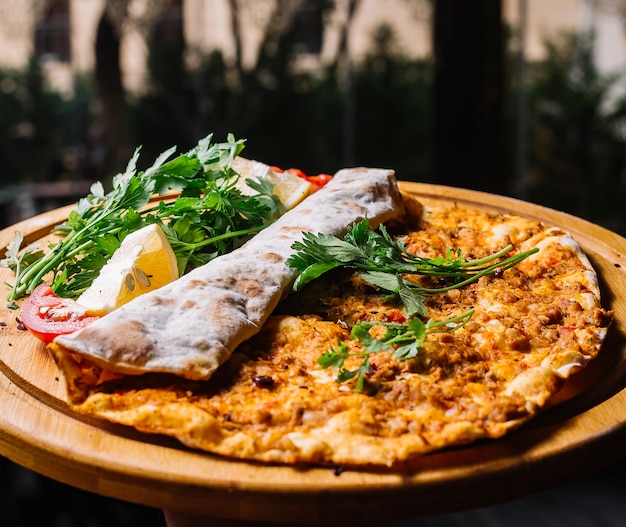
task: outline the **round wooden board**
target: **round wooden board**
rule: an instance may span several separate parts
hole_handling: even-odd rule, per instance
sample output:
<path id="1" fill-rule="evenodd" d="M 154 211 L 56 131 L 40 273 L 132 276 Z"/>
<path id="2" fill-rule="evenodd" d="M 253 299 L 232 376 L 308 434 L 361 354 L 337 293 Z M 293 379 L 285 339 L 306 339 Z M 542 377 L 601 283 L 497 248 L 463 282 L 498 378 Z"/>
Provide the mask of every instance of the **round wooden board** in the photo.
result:
<path id="1" fill-rule="evenodd" d="M 600 276 L 604 306 L 614 311 L 614 321 L 601 355 L 582 372 L 571 379 L 561 393 L 558 402 L 530 423 L 502 439 L 425 456 L 413 470 L 403 473 L 351 470 L 340 473 L 327 468 L 301 468 L 263 465 L 229 460 L 184 448 L 169 438 L 146 435 L 124 427 L 88 420 L 71 412 L 66 403 L 63 380 L 42 344 L 17 326 L 18 311 L 0 307 L 0 322 L 7 324 L 0 329 L 0 453 L 23 466 L 60 481 L 98 494 L 155 507 L 177 509 L 222 519 L 292 523 L 317 523 L 378 521 L 461 510 L 519 497 L 594 471 L 621 459 L 626 432 L 623 416 L 626 412 L 626 272 L 626 240 L 615 233 L 566 214 L 509 198 L 471 191 L 417 183 L 401 183 L 402 190 L 415 194 L 424 204 L 449 205 L 520 214 L 568 229 L 586 251 Z M 51 227 L 66 219 L 70 206 L 25 221 L 0 232 L 0 248 L 12 241 L 14 230 L 20 230 L 30 242 L 46 236 Z M 3 267 L 0 282 L 12 282 L 13 274 Z M 9 287 L 3 284 L 0 294 L 6 296 Z"/>

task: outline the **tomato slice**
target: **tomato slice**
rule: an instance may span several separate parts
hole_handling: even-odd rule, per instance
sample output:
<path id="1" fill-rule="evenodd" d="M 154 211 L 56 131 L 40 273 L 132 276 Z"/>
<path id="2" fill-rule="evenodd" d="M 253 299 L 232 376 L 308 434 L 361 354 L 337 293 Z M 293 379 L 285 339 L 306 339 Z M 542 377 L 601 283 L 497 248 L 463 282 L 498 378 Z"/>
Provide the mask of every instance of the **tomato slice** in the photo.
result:
<path id="1" fill-rule="evenodd" d="M 320 174 L 313 176 L 305 176 L 305 179 L 311 183 L 313 188 L 312 189 L 312 193 L 320 189 L 329 182 L 332 178 L 332 176 L 327 174 Z"/>
<path id="2" fill-rule="evenodd" d="M 99 315 L 86 309 L 70 299 L 61 298 L 56 295 L 50 286 L 41 283 L 31 294 L 21 308 L 21 319 L 25 327 L 36 337 L 46 343 L 50 342 L 59 335 L 71 333 L 90 324 L 99 318 Z"/>

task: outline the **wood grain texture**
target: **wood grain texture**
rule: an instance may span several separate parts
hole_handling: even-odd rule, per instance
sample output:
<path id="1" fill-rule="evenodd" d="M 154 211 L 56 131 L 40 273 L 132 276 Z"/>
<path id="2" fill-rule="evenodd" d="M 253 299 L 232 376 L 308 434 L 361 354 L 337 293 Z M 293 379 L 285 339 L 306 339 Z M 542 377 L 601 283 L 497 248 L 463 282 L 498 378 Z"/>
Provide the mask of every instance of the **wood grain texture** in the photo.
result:
<path id="1" fill-rule="evenodd" d="M 0 329 L 0 454 L 32 470 L 65 483 L 106 496 L 160 508 L 177 509 L 221 519 L 302 524 L 385 520 L 454 511 L 487 505 L 522 496 L 597 470 L 624 457 L 626 402 L 626 240 L 608 230 L 563 213 L 508 198 L 473 191 L 415 183 L 401 183 L 401 187 L 427 204 L 448 204 L 524 215 L 567 229 L 585 249 L 600 276 L 604 306 L 614 311 L 615 319 L 600 356 L 566 384 L 556 403 L 527 425 L 500 440 L 479 443 L 426 456 L 402 474 L 384 470 L 336 472 L 329 468 L 294 468 L 233 461 L 184 448 L 169 438 L 142 434 L 131 429 L 88 419 L 71 412 L 67 406 L 62 378 L 42 344 L 16 326 L 19 311 L 0 306 L 0 322 L 7 324 Z M 45 237 L 52 226 L 66 218 L 71 206 L 27 220 L 0 232 L 0 247 L 6 246 L 17 227 L 31 241 Z M 14 276 L 7 269 L 0 269 L 0 283 L 11 282 Z M 6 296 L 9 286 L 1 285 L 0 294 Z"/>

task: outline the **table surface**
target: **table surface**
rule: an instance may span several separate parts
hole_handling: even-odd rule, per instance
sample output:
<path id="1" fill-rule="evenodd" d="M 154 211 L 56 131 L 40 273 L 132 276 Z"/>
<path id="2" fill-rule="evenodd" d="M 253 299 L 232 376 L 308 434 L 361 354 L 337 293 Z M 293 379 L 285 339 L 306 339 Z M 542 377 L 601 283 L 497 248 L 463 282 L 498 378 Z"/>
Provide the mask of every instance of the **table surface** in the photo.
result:
<path id="1" fill-rule="evenodd" d="M 569 230 L 586 251 L 600 275 L 604 306 L 614 311 L 614 321 L 601 354 L 585 370 L 568 381 L 555 404 L 524 427 L 497 441 L 481 441 L 467 447 L 452 449 L 423 457 L 415 466 L 400 473 L 387 470 L 349 470 L 338 474 L 327 468 L 302 468 L 266 465 L 234 461 L 187 449 L 169 438 L 147 435 L 118 425 L 92 420 L 73 413 L 67 405 L 62 377 L 41 343 L 17 328 L 15 318 L 20 312 L 1 307 L 0 367 L 0 454 L 30 469 L 57 480 L 97 494 L 159 508 L 174 508 L 224 519 L 253 521 L 323 523 L 331 521 L 384 520 L 477 507 L 519 497 L 608 466 L 621 458 L 626 431 L 622 415 L 626 408 L 626 330 L 626 240 L 613 232 L 566 214 L 509 198 L 460 189 L 416 183 L 400 183 L 403 190 L 414 194 L 427 205 L 448 204 L 526 215 Z M 52 227 L 66 218 L 71 206 L 29 219 L 0 233 L 0 247 L 6 246 L 17 228 L 31 241 L 45 238 Z M 12 273 L 0 268 L 0 282 L 11 282 Z M 6 294 L 8 287 L 3 285 L 0 294 Z"/>

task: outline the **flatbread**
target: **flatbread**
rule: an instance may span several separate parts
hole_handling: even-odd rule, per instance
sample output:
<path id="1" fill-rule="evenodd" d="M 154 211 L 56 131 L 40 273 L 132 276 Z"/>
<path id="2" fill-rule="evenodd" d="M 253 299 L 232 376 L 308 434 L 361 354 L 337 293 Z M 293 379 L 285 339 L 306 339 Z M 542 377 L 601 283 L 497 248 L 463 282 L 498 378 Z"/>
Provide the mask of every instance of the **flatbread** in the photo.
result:
<path id="1" fill-rule="evenodd" d="M 387 351 L 372 356 L 363 391 L 355 391 L 353 382 L 337 383 L 337 371 L 320 367 L 318 358 L 341 340 L 353 354 L 363 350 L 361 343 L 350 339 L 350 328 L 360 321 L 402 321 L 406 312 L 400 302 L 382 295 L 351 272 L 339 271 L 314 282 L 283 300 L 259 333 L 241 345 L 209 381 L 198 383 L 155 374 L 138 377 L 112 375 L 87 359 L 53 347 L 54 357 L 66 376 L 71 407 L 78 412 L 137 428 L 142 431 L 173 436 L 189 447 L 233 458 L 271 463 L 339 465 L 345 467 L 402 466 L 438 449 L 464 445 L 479 439 L 497 439 L 530 419 L 552 402 L 567 379 L 585 367 L 599 352 L 612 316 L 602 308 L 597 277 L 586 255 L 570 234 L 532 219 L 456 207 L 426 208 L 421 221 L 402 232 L 408 250 L 427 257 L 443 256 L 451 248 L 461 249 L 464 257 L 481 258 L 513 243 L 513 253 L 538 246 L 541 250 L 515 267 L 467 286 L 426 297 L 428 317 L 442 321 L 473 307 L 476 313 L 466 325 L 451 333 L 432 333 L 414 359 L 397 360 Z M 433 277 L 416 278 L 423 286 L 435 286 Z M 347 360 L 346 368 L 357 368 L 359 358 Z"/>
<path id="2" fill-rule="evenodd" d="M 397 217 L 405 211 L 392 170 L 356 168 L 342 170 L 321 190 L 312 195 L 234 252 L 217 258 L 166 286 L 137 298 L 82 330 L 56 338 L 55 344 L 101 363 L 110 371 L 137 374 L 149 372 L 168 372 L 193 380 L 208 379 L 221 364 L 228 359 L 238 345 L 258 332 L 285 292 L 289 290 L 297 272 L 284 263 L 292 253 L 291 244 L 300 240 L 304 231 L 341 235 L 349 225 L 366 217 L 375 225 Z"/>

